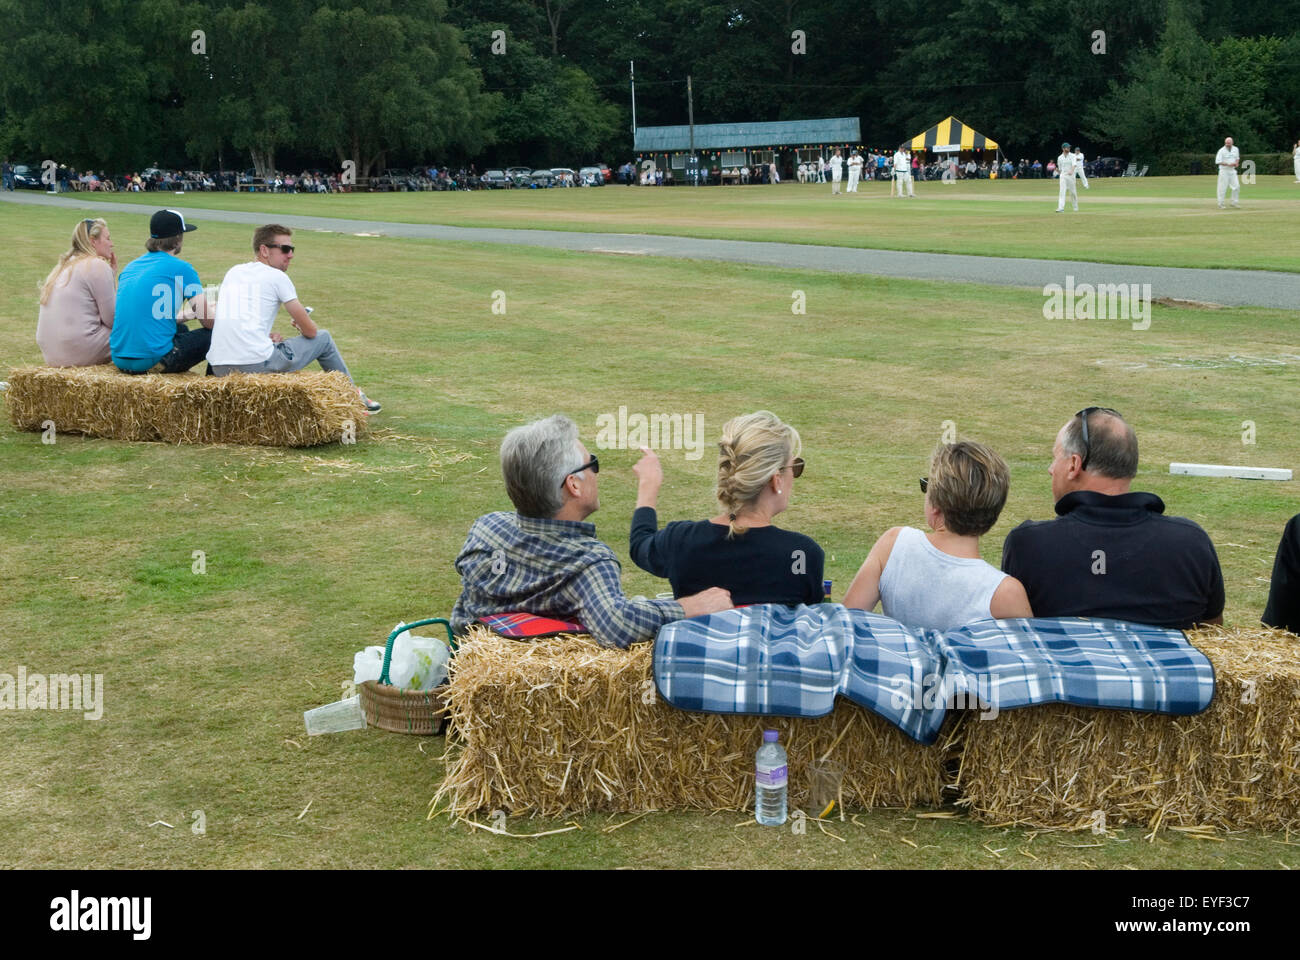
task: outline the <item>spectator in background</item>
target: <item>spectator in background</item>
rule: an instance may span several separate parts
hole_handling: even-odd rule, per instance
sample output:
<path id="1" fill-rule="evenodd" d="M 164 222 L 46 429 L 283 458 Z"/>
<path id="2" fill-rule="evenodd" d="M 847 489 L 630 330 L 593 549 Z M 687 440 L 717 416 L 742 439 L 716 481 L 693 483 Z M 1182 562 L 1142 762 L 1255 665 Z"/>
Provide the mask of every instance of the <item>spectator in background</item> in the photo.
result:
<path id="1" fill-rule="evenodd" d="M 63 254 L 42 285 L 36 339 L 47 365 L 67 367 L 106 364 L 110 358 L 109 342 L 115 314 L 115 278 L 117 263 L 109 228 L 103 219 L 84 219 L 75 226 L 69 250 Z"/>
<path id="2" fill-rule="evenodd" d="M 119 279 L 110 347 L 113 363 L 126 373 L 183 373 L 204 358 L 211 339 L 212 313 L 194 266 L 179 258 L 185 233 L 195 230 L 197 226 L 186 223 L 179 211 L 158 210 L 150 220 L 150 237 L 146 244 L 147 253 L 128 264 Z M 196 318 L 202 324 L 198 330 L 188 330 L 185 320 Z"/>
<path id="3" fill-rule="evenodd" d="M 319 329 L 297 298 L 296 288 L 286 274 L 294 254 L 291 229 L 274 223 L 257 228 L 252 239 L 256 260 L 231 267 L 223 279 L 217 301 L 215 324 L 207 357 L 217 377 L 233 373 L 281 373 L 302 370 L 315 360 L 324 371 L 338 371 L 353 379 L 329 331 Z M 271 329 L 282 304 L 301 335 L 288 341 Z M 378 412 L 382 406 L 357 389 L 362 403 L 368 413 Z"/>
<path id="4" fill-rule="evenodd" d="M 0 164 L 0 181 L 4 190 L 12 191 L 15 189 L 14 170 L 14 166 L 7 157 Z M 1300 165 L 1297 169 L 1300 170 Z"/>

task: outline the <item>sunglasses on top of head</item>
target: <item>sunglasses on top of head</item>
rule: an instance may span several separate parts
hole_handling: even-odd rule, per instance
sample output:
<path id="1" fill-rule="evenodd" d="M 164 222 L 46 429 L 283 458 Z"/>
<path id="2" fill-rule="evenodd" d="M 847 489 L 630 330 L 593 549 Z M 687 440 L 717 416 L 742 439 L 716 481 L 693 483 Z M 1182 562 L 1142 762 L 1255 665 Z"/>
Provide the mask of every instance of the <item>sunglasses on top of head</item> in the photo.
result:
<path id="1" fill-rule="evenodd" d="M 1118 417 L 1122 416 L 1116 411 L 1109 408 L 1095 406 L 1089 406 L 1077 412 L 1075 416 L 1080 418 L 1081 424 L 1081 437 L 1084 450 L 1084 454 L 1080 468 L 1081 472 L 1086 470 L 1090 457 L 1090 442 L 1088 420 L 1089 416 L 1096 412 L 1104 412 Z"/>

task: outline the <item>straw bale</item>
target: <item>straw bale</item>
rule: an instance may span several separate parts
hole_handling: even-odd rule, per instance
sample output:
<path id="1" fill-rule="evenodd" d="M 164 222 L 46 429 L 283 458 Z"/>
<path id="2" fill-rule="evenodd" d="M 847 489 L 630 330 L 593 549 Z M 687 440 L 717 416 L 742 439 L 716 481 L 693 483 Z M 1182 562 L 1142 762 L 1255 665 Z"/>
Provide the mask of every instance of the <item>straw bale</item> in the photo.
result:
<path id="1" fill-rule="evenodd" d="M 843 800 L 849 806 L 932 806 L 942 802 L 945 749 L 920 746 L 878 716 L 842 699 L 826 718 L 804 719 L 688 713 L 669 706 L 660 698 L 652 680 L 652 644 L 639 644 L 626 651 L 600 647 L 588 637 L 571 635 L 530 642 L 505 640 L 482 628 L 473 628 L 453 659 L 446 697 L 450 712 L 448 768 L 433 802 L 457 815 L 496 809 L 551 817 L 563 814 L 681 809 L 752 810 L 754 789 L 753 761 L 764 728 L 778 728 L 789 757 L 792 810 L 805 802 L 807 764 L 825 753 L 845 768 Z"/>
<path id="2" fill-rule="evenodd" d="M 308 372 L 207 377 L 195 373 L 127 375 L 110 365 L 78 368 L 30 367 L 12 370 L 5 400 L 11 421 L 18 430 L 41 431 L 49 420 L 57 432 L 131 441 L 161 441 L 171 443 L 221 443 L 297 447 L 339 442 L 350 420 L 358 436 L 365 432 L 367 419 L 355 388 L 342 373 Z"/>
<path id="3" fill-rule="evenodd" d="M 952 735 L 962 753 L 958 800 L 975 818 L 989 822 L 1078 829 L 1089 826 L 1109 826 L 1122 823 L 1142 824 L 1156 831 L 1165 826 L 1296 830 L 1300 825 L 1300 638 L 1281 630 L 1259 627 L 1229 630 L 1211 627 L 1188 632 L 1189 640 L 1210 658 L 1216 670 L 1216 694 L 1210 707 L 1199 716 L 1183 717 L 1050 705 L 1010 710 L 985 723 L 969 715 Z"/>

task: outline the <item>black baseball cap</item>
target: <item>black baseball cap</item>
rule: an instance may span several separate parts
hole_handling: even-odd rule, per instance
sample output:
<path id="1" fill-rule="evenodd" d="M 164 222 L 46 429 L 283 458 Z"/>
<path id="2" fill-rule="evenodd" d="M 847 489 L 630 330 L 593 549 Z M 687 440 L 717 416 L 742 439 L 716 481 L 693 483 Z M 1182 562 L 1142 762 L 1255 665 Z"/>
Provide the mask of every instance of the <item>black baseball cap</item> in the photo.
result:
<path id="1" fill-rule="evenodd" d="M 196 225 L 186 223 L 183 216 L 177 211 L 170 209 L 158 210 L 152 215 L 150 223 L 150 233 L 152 239 L 164 239 L 196 230 Z"/>

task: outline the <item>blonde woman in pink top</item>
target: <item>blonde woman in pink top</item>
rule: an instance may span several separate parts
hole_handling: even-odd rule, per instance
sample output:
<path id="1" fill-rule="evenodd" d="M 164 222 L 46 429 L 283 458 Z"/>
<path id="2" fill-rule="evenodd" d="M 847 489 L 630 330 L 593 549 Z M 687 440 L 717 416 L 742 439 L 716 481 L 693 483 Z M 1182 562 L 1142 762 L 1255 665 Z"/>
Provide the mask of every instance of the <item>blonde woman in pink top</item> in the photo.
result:
<path id="1" fill-rule="evenodd" d="M 103 219 L 87 219 L 79 222 L 73 234 L 71 247 L 60 259 L 41 286 L 39 316 L 36 337 L 46 363 L 52 366 L 88 366 L 108 363 L 110 358 L 109 338 L 114 319 L 117 263 L 108 226 Z"/>

